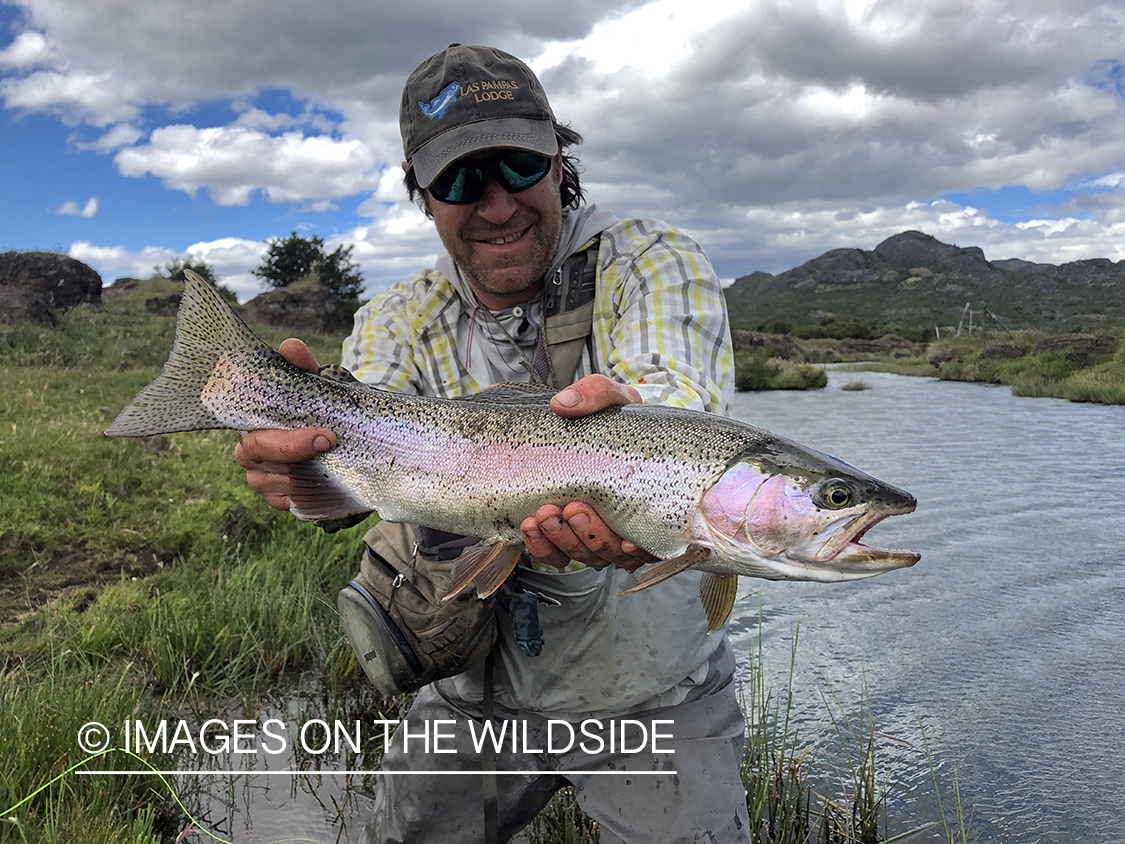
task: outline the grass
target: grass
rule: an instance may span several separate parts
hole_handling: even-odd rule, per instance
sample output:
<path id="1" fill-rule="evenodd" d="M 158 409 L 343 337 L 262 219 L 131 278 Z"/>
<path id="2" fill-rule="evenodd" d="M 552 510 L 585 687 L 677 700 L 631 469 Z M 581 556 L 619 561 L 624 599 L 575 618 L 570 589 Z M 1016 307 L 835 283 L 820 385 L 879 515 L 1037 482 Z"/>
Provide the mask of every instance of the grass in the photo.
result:
<path id="1" fill-rule="evenodd" d="M 0 463 L 0 722 L 0 843 L 170 842 L 185 828 L 203 797 L 186 792 L 180 804 L 166 783 L 152 775 L 89 777 L 67 772 L 87 759 L 76 740 L 79 727 L 91 720 L 119 726 L 127 719 L 193 718 L 200 723 L 219 709 L 252 717 L 281 689 L 289 702 L 297 691 L 315 691 L 314 717 L 345 720 L 400 717 L 410 698 L 384 700 L 371 692 L 338 626 L 333 597 L 354 572 L 364 525 L 329 535 L 263 506 L 231 459 L 232 433 L 204 432 L 171 435 L 151 445 L 104 438 L 101 433 L 117 411 L 157 373 L 171 345 L 173 320 L 139 311 L 148 290 L 107 302 L 101 312 L 82 306 L 62 315 L 58 326 L 0 325 L 0 442 L 6 459 Z M 769 829 L 772 842 L 804 841 L 817 822 L 807 778 L 810 762 L 790 721 L 792 688 L 780 699 L 765 688 L 757 665 L 746 699 L 751 738 L 744 775 L 756 829 Z M 598 830 L 564 791 L 528 832 L 535 842 L 594 842 Z M 338 360 L 339 338 L 314 336 L 310 345 L 323 363 Z M 108 754 L 95 760 L 101 770 L 137 767 L 125 754 Z M 275 346 L 287 332 L 267 329 L 260 332 Z M 376 766 L 379 754 L 368 746 L 364 766 Z M 834 827 L 826 841 L 849 841 Z"/>
<path id="2" fill-rule="evenodd" d="M 864 391 L 870 389 L 870 385 L 866 382 L 860 379 L 852 379 L 841 385 L 841 390 L 848 391 Z"/>
<path id="3" fill-rule="evenodd" d="M 827 374 L 821 367 L 799 362 L 772 357 L 770 349 L 759 349 L 754 351 L 738 350 L 735 354 L 736 387 L 739 391 L 792 390 L 821 389 L 827 385 Z"/>
<path id="4" fill-rule="evenodd" d="M 1120 341 L 1115 352 L 1103 352 L 1082 347 L 1084 335 L 1055 334 L 1036 330 L 1021 330 L 1009 333 L 993 331 L 985 335 L 947 336 L 924 347 L 920 344 L 883 351 L 848 351 L 847 341 L 825 339 L 799 340 L 797 355 L 807 362 L 822 363 L 852 361 L 836 367 L 841 372 L 872 371 L 1010 386 L 1014 395 L 1034 397 L 1055 397 L 1077 402 L 1125 404 L 1125 335 L 1119 327 L 1107 330 Z M 803 364 L 798 360 L 770 359 L 766 350 L 736 352 L 736 378 L 739 389 L 785 389 L 803 380 L 791 374 Z M 1052 341 L 1057 348 L 1037 354 L 1034 349 L 1040 341 Z M 850 386 L 851 381 L 842 389 L 863 389 Z M 1068 339 L 1078 344 L 1066 346 Z M 811 389 L 821 385 L 811 382 Z"/>
<path id="5" fill-rule="evenodd" d="M 1071 401 L 1110 404 L 1125 404 L 1125 341 L 1120 337 L 1115 352 L 1081 349 L 1081 339 L 1068 335 L 1053 335 L 1040 331 L 1018 331 L 1002 337 L 994 336 L 951 337 L 931 343 L 926 350 L 925 364 L 915 359 L 863 367 L 907 374 L 929 374 L 948 380 L 1001 384 L 1011 387 L 1013 394 L 1020 396 L 1064 398 Z M 1061 348 L 1035 353 L 1036 344 L 1053 339 Z M 1009 353 L 1005 358 L 996 356 L 997 349 Z M 1072 338 L 1076 341 L 1074 345 L 1062 345 Z"/>

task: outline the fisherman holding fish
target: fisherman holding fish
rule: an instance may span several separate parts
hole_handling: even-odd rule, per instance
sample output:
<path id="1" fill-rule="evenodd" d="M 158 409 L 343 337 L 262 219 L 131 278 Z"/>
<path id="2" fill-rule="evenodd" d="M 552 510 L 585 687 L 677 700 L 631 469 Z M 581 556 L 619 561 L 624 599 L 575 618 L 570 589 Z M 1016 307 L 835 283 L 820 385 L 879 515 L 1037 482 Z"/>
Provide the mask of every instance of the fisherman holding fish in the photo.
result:
<path id="1" fill-rule="evenodd" d="M 733 359 L 723 294 L 715 272 L 697 242 L 660 220 L 622 219 L 585 202 L 572 149 L 582 137 L 556 121 L 540 83 L 525 63 L 497 49 L 454 45 L 426 60 L 407 80 L 399 110 L 407 190 L 436 226 L 447 252 L 430 268 L 380 294 L 358 312 L 341 362 L 358 380 L 392 392 L 454 398 L 468 396 L 499 382 L 541 383 L 555 390 L 550 406 L 560 417 L 577 418 L 611 407 L 644 401 L 728 415 L 733 391 Z M 444 720 L 456 723 L 453 753 L 427 753 L 391 740 L 383 770 L 468 772 L 455 777 L 381 776 L 365 841 L 454 842 L 509 838 L 527 825 L 560 787 L 573 785 L 582 808 L 599 823 L 602 842 L 749 841 L 748 815 L 739 773 L 745 725 L 733 686 L 734 658 L 724 628 L 710 635 L 699 602 L 699 574 L 693 570 L 632 596 L 614 597 L 638 582 L 633 572 L 655 558 L 615 534 L 587 502 L 543 506 L 519 525 L 527 552 L 489 610 L 497 631 L 490 658 L 421 688 L 407 718 L 414 732 Z M 234 453 L 251 486 L 276 508 L 290 508 L 290 467 L 335 447 L 336 435 L 326 428 L 256 431 L 243 436 Z M 473 540 L 385 521 L 368 533 L 364 570 L 409 569 L 416 559 L 452 560 Z M 627 752 L 607 741 L 559 755 L 534 751 L 550 722 L 618 724 L 624 720 L 661 725 L 668 737 L 640 752 Z M 488 717 L 523 725 L 522 743 L 502 746 L 491 760 L 476 753 L 465 725 Z M 316 372 L 317 364 L 305 345 L 290 339 L 281 352 L 297 366 Z M 503 599 L 509 591 L 530 599 L 530 606 Z M 489 780 L 481 768 L 508 772 Z"/>

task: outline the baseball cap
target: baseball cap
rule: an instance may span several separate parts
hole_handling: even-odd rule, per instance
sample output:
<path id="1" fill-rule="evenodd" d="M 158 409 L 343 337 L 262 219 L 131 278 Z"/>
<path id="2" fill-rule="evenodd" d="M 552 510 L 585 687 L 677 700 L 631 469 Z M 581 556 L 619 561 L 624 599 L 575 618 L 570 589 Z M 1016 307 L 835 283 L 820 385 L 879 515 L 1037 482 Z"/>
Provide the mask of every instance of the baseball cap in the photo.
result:
<path id="1" fill-rule="evenodd" d="M 400 108 L 400 127 L 406 161 L 413 166 L 419 186 L 426 188 L 454 160 L 481 150 L 500 147 L 522 149 L 553 157 L 559 146 L 554 131 L 554 116 L 540 83 L 527 65 L 510 54 L 490 47 L 466 46 L 456 43 L 429 58 L 411 73 L 404 88 Z"/>

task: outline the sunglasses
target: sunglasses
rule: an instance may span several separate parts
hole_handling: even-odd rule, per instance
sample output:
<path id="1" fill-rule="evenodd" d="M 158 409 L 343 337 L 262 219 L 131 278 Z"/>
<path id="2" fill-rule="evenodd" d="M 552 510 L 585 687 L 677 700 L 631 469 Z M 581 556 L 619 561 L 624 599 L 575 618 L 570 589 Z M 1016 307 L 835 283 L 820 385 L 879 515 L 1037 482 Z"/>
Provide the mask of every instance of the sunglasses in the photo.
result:
<path id="1" fill-rule="evenodd" d="M 517 193 L 536 185 L 550 172 L 552 158 L 525 151 L 510 151 L 479 161 L 452 165 L 441 172 L 427 190 L 432 197 L 446 204 L 469 204 L 480 200 L 484 194 L 486 181 L 489 176 L 509 193 Z"/>

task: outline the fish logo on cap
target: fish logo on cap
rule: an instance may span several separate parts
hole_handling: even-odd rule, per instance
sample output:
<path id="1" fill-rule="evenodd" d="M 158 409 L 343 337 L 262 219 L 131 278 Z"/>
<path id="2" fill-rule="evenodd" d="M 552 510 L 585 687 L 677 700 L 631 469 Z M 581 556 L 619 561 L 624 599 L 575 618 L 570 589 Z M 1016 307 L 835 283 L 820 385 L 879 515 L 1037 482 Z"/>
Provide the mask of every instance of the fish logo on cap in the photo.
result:
<path id="1" fill-rule="evenodd" d="M 453 81 L 428 103 L 418 102 L 420 110 L 431 120 L 443 117 L 445 111 L 456 99 L 461 87 L 459 82 Z"/>

